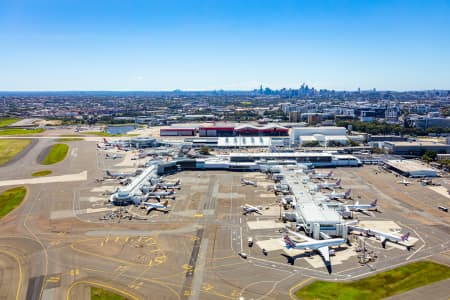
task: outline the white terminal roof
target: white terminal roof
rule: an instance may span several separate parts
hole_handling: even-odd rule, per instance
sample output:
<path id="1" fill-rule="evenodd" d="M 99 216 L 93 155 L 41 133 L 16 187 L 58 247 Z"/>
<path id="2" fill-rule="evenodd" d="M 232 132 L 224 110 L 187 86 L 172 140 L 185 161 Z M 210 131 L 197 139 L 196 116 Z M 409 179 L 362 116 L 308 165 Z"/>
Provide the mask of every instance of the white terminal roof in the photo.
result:
<path id="1" fill-rule="evenodd" d="M 412 173 L 410 172 L 424 171 L 435 172 L 435 170 L 417 161 L 413 160 L 388 160 L 386 163 L 391 166 L 404 172 L 407 172 Z"/>
<path id="2" fill-rule="evenodd" d="M 330 153 L 326 152 L 260 152 L 256 153 L 231 153 L 226 156 L 235 157 L 243 157 L 264 158 L 282 158 L 287 157 L 291 158 L 316 157 L 330 157 L 334 156 Z"/>
<path id="3" fill-rule="evenodd" d="M 428 141 L 418 141 L 414 142 L 402 141 L 388 141 L 384 143 L 386 143 L 391 144 L 395 146 L 402 146 L 400 147 L 409 146 L 449 146 L 443 143 L 439 143 Z"/>
<path id="4" fill-rule="evenodd" d="M 340 224 L 342 221 L 341 217 L 334 209 L 328 208 L 326 204 L 324 204 L 318 199 L 322 199 L 325 197 L 319 197 L 320 193 L 316 193 L 316 195 L 312 195 L 313 185 L 310 181 L 309 177 L 296 168 L 295 170 L 291 167 L 283 167 L 281 172 L 284 176 L 284 181 L 289 185 L 291 190 L 297 201 L 297 209 L 299 214 L 307 224 L 315 223 L 324 224 Z"/>
<path id="5" fill-rule="evenodd" d="M 270 137 L 219 137 L 218 140 L 218 146 L 227 147 L 236 147 L 240 146 L 251 147 L 267 147 L 271 145 L 272 144 L 271 139 Z"/>

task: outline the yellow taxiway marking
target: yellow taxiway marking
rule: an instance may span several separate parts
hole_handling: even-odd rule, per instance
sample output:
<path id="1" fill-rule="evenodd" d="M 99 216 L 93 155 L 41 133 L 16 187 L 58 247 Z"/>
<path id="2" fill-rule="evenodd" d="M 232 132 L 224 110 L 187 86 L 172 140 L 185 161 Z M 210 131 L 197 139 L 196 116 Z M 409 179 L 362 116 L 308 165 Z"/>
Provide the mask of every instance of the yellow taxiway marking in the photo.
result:
<path id="1" fill-rule="evenodd" d="M 201 213 L 197 213 L 194 215 L 196 218 L 200 218 L 203 217 L 203 214 Z"/>
<path id="2" fill-rule="evenodd" d="M 131 299 L 139 300 L 137 299 L 140 299 L 136 296 L 123 290 L 121 290 L 117 288 L 110 285 L 98 282 L 92 281 L 83 280 L 81 281 L 75 282 L 71 284 L 71 285 L 67 291 L 66 296 L 66 300 L 69 300 L 72 288 L 80 284 L 86 284 L 95 286 L 108 289 L 118 293 Z"/>
<path id="3" fill-rule="evenodd" d="M 56 276 L 54 276 L 49 278 L 48 277 L 47 282 L 54 283 L 58 283 L 60 281 L 60 277 Z"/>
<path id="4" fill-rule="evenodd" d="M 295 290 L 299 288 L 301 286 L 313 280 L 313 278 L 308 278 L 295 285 L 289 289 L 289 295 L 290 299 L 295 300 L 299 299 L 295 296 Z"/>
<path id="5" fill-rule="evenodd" d="M 70 275 L 73 276 L 79 275 L 79 269 L 74 269 L 70 270 Z"/>
<path id="6" fill-rule="evenodd" d="M 0 253 L 4 253 L 6 255 L 11 257 L 17 262 L 19 270 L 19 277 L 17 290 L 16 295 L 16 300 L 18 300 L 20 295 L 20 291 L 22 283 L 23 278 L 22 267 L 18 256 L 15 254 L 6 250 L 0 250 Z"/>

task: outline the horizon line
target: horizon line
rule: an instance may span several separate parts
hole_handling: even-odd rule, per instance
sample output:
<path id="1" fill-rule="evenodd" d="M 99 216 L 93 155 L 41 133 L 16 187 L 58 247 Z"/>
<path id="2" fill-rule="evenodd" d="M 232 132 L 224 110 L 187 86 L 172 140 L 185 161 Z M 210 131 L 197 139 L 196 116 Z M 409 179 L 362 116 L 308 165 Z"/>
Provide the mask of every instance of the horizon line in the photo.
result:
<path id="1" fill-rule="evenodd" d="M 259 88 L 251 89 L 250 90 L 244 89 L 183 89 L 175 88 L 177 89 L 145 90 L 131 90 L 125 89 L 121 90 L 107 89 L 92 90 L 88 89 L 84 90 L 72 89 L 62 90 L 55 89 L 31 90 L 1 90 L 0 88 L 0 93 L 14 93 L 51 92 L 49 93 L 58 92 L 146 92 L 163 93 L 186 92 L 249 92 L 253 92 L 259 90 Z M 410 90 L 382 89 L 376 89 L 375 87 L 375 92 L 413 92 L 436 91 L 450 91 L 450 88 L 438 88 Z M 312 86 L 309 88 L 313 88 L 317 91 L 323 90 L 339 92 L 358 92 L 358 89 L 354 90 L 346 89 L 329 89 L 325 88 L 317 89 Z M 290 90 L 297 90 L 301 88 L 285 88 L 273 89 L 269 87 L 263 87 L 268 88 L 274 91 L 279 91 L 283 89 Z M 361 89 L 360 92 L 372 92 L 374 89 Z"/>

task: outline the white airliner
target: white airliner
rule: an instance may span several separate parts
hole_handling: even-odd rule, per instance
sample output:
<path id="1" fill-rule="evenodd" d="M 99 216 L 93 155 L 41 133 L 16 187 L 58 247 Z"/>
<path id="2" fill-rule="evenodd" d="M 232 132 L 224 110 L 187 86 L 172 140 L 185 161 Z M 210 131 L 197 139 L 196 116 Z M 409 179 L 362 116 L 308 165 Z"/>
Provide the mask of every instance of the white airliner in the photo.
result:
<path id="1" fill-rule="evenodd" d="M 109 141 L 105 138 L 103 138 L 103 142 L 105 146 L 112 146 L 113 144 L 114 143 L 108 142 Z"/>
<path id="2" fill-rule="evenodd" d="M 147 194 L 147 193 L 156 191 L 157 190 L 157 186 L 155 185 L 150 186 L 148 185 L 144 185 L 140 187 L 140 189 L 143 193 Z"/>
<path id="3" fill-rule="evenodd" d="M 332 200 L 344 199 L 348 199 L 350 197 L 351 193 L 351 189 L 346 190 L 348 191 L 342 192 L 337 192 L 333 190 L 333 192 L 325 195 L 327 197 Z"/>
<path id="4" fill-rule="evenodd" d="M 125 151 L 125 152 L 130 150 L 130 148 L 123 148 L 119 145 L 116 146 L 117 150 L 121 151 Z"/>
<path id="5" fill-rule="evenodd" d="M 100 144 L 96 144 L 96 149 L 99 150 L 106 150 L 110 149 L 110 147 L 105 145 L 105 146 L 102 147 Z"/>
<path id="6" fill-rule="evenodd" d="M 333 171 L 331 171 L 328 173 L 315 173 L 315 171 L 313 171 L 313 172 L 310 176 L 310 178 L 315 179 L 326 179 L 331 178 L 332 174 L 333 176 Z"/>
<path id="7" fill-rule="evenodd" d="M 409 186 L 407 185 L 412 184 L 412 182 L 406 180 L 408 179 L 404 178 L 400 181 L 397 181 L 398 184 L 402 184 L 406 186 Z"/>
<path id="8" fill-rule="evenodd" d="M 119 173 L 114 173 L 108 170 L 106 170 L 106 175 L 109 177 L 118 179 L 122 179 L 128 177 L 132 177 L 136 176 L 136 172 L 131 172 L 127 173 L 123 172 L 124 173 L 118 172 Z"/>
<path id="9" fill-rule="evenodd" d="M 366 234 L 367 236 L 371 236 L 375 237 L 381 241 L 381 244 L 384 249 L 386 245 L 387 240 L 388 241 L 395 243 L 404 245 L 408 251 L 410 250 L 412 246 L 410 245 L 406 245 L 405 242 L 409 240 L 410 232 L 400 235 L 394 235 L 390 233 L 386 233 L 378 230 L 362 228 L 357 226 L 349 226 L 349 228 L 353 231 L 360 232 Z"/>
<path id="10" fill-rule="evenodd" d="M 175 191 L 171 190 L 173 191 L 167 192 L 168 191 L 163 191 L 149 192 L 147 195 L 147 197 L 151 198 L 155 198 L 159 200 L 158 201 L 162 198 L 168 197 L 169 196 L 173 196 L 172 199 L 174 199 Z"/>
<path id="11" fill-rule="evenodd" d="M 179 188 L 180 184 L 181 184 L 181 180 L 179 179 L 178 178 L 176 182 L 169 183 L 163 182 L 158 182 L 156 185 L 160 188 L 165 188 L 163 189 L 170 188 Z"/>
<path id="12" fill-rule="evenodd" d="M 330 251 L 329 247 L 334 246 L 338 246 L 342 244 L 346 243 L 346 240 L 342 238 L 337 238 L 321 240 L 316 240 L 289 230 L 290 233 L 305 241 L 303 242 L 295 242 L 286 234 L 283 239 L 287 249 L 309 249 L 318 251 L 322 257 L 329 273 L 331 273 Z"/>
<path id="13" fill-rule="evenodd" d="M 262 210 L 257 207 L 253 206 L 252 206 L 248 204 L 245 204 L 245 206 L 243 206 L 243 215 L 246 215 L 250 213 L 255 213 L 261 215 L 262 215 L 261 211 Z"/>
<path id="14" fill-rule="evenodd" d="M 253 181 L 242 178 L 241 179 L 241 184 L 246 185 L 250 185 L 256 187 L 257 187 L 257 183 Z"/>
<path id="15" fill-rule="evenodd" d="M 147 216 L 151 211 L 155 210 L 167 213 L 169 212 L 168 205 L 168 200 L 167 200 L 163 203 L 158 203 L 144 202 L 142 203 L 146 209 L 147 211 Z"/>
<path id="16" fill-rule="evenodd" d="M 339 179 L 335 182 L 326 182 L 320 183 L 319 182 L 318 187 L 324 189 L 329 189 L 337 187 L 340 187 L 341 185 L 341 179 Z"/>
<path id="17" fill-rule="evenodd" d="M 112 154 L 106 153 L 106 159 L 111 159 L 115 160 L 116 159 L 121 158 L 123 157 L 116 154 L 110 155 Z"/>
<path id="18" fill-rule="evenodd" d="M 377 210 L 377 199 L 374 200 L 374 201 L 369 204 L 359 204 L 358 200 L 355 204 L 351 205 L 344 205 L 345 209 L 348 210 L 352 211 L 363 212 L 371 210 Z"/>

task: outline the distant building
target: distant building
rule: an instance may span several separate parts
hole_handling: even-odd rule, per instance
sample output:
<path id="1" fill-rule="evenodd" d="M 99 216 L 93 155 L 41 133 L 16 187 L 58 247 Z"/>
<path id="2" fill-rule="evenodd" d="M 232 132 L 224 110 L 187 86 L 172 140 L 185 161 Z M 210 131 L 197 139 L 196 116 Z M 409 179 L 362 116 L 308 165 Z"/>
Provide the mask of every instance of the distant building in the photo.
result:
<path id="1" fill-rule="evenodd" d="M 230 125 L 221 125 L 219 126 L 201 126 L 199 129 L 199 136 L 202 137 L 229 137 L 234 135 L 235 127 Z"/>
<path id="2" fill-rule="evenodd" d="M 423 164 L 415 160 L 389 160 L 385 162 L 385 167 L 389 168 L 389 169 L 393 170 L 403 176 L 410 177 L 436 177 L 437 173 L 435 169 L 430 168 Z"/>
<path id="3" fill-rule="evenodd" d="M 289 122 L 300 122 L 301 120 L 301 113 L 296 111 L 292 111 L 290 112 L 289 113 Z"/>
<path id="4" fill-rule="evenodd" d="M 296 145 L 300 145 L 311 142 L 317 142 L 321 145 L 324 146 L 328 145 L 331 141 L 338 142 L 344 145 L 348 143 L 348 140 L 346 136 L 346 131 L 345 127 L 336 127 L 331 126 L 327 127 L 299 127 L 291 129 L 291 144 Z"/>
<path id="5" fill-rule="evenodd" d="M 371 122 L 375 120 L 376 120 L 376 112 L 372 110 L 368 110 L 370 111 L 361 111 L 360 120 L 360 121 L 365 122 Z"/>
<path id="6" fill-rule="evenodd" d="M 194 136 L 196 133 L 196 129 L 194 128 L 161 128 L 160 131 L 160 136 Z"/>
<path id="7" fill-rule="evenodd" d="M 235 129 L 235 135 L 240 136 L 285 136 L 289 135 L 289 129 L 285 127 L 279 125 L 273 124 L 269 124 L 267 125 L 261 126 L 245 125 L 237 126 Z"/>
<path id="8" fill-rule="evenodd" d="M 445 154 L 450 153 L 450 145 L 440 143 L 426 142 L 409 142 L 402 141 L 398 142 L 384 142 L 384 150 L 392 154 L 408 156 L 419 156 L 423 155 L 427 151 L 434 151 L 437 153 L 441 153 Z"/>
<path id="9" fill-rule="evenodd" d="M 445 128 L 450 128 L 450 118 L 431 117 L 427 117 L 415 116 L 413 117 L 409 117 L 407 121 L 407 123 L 409 127 L 413 127 L 424 130 L 428 128 L 434 128 L 438 127 Z"/>

